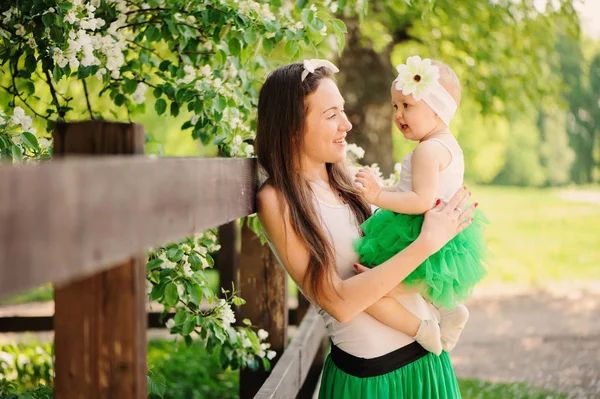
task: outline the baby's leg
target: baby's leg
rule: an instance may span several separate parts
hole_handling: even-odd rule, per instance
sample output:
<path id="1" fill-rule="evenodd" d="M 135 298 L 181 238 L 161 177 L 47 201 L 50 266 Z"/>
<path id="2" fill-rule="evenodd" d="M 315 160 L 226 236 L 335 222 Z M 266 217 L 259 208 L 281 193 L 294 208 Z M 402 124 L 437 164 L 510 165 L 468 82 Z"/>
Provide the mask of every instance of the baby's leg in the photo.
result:
<path id="1" fill-rule="evenodd" d="M 413 338 L 422 345 L 425 349 L 438 355 L 442 353 L 442 347 L 440 331 L 440 327 L 436 320 L 421 320 L 395 299 L 390 297 L 384 297 L 367 309 L 367 313 L 379 321 Z"/>
<path id="2" fill-rule="evenodd" d="M 442 346 L 444 351 L 449 352 L 453 350 L 466 324 L 469 317 L 469 310 L 462 304 L 457 304 L 454 308 L 450 310 L 438 309 L 440 316 L 440 325 Z"/>

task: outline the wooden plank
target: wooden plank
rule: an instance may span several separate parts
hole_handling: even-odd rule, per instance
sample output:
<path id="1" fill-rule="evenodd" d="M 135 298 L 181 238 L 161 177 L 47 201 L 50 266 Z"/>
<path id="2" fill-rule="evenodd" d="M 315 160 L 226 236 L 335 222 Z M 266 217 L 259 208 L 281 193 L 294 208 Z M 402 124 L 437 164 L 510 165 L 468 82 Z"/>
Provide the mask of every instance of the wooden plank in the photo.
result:
<path id="1" fill-rule="evenodd" d="M 146 258 L 142 248 L 138 253 L 110 269 L 77 281 L 70 281 L 65 285 L 54 285 L 55 309 L 54 322 L 55 334 L 55 398 L 60 399 L 72 398 L 79 399 L 123 398 L 142 399 L 147 398 L 146 332 L 147 328 L 146 301 Z M 71 154 L 139 154 L 143 152 L 144 138 L 143 128 L 139 125 L 91 122 L 69 125 L 57 125 L 54 136 L 56 144 L 54 156 L 59 157 Z M 87 219 L 79 220 L 76 226 L 87 231 L 99 231 L 102 238 L 109 231 L 103 230 L 103 219 L 110 218 L 111 213 L 105 214 L 101 213 Z M 103 199 L 102 192 L 94 192 L 94 179 L 90 176 L 88 189 L 100 198 L 83 195 L 75 211 L 88 208 L 89 203 Z M 68 248 L 58 248 L 66 253 L 89 251 L 94 256 L 93 249 L 83 244 L 80 248 L 74 240 Z M 135 213 L 141 201 L 134 199 L 127 204 L 130 212 Z M 128 186 L 117 184 L 109 189 L 114 192 L 125 192 Z M 135 241 L 135 237 L 122 236 L 121 239 Z M 74 180 L 80 186 L 89 180 Z M 97 244 L 96 251 L 108 250 Z"/>
<path id="2" fill-rule="evenodd" d="M 49 282 L 59 283 L 106 269 L 109 265 L 120 262 L 150 247 L 177 240 L 194 233 L 254 213 L 256 163 L 254 159 L 192 159 L 180 158 L 154 159 L 139 157 L 93 157 L 95 158 L 59 160 L 44 164 L 0 168 L 0 297 Z"/>
<path id="3" fill-rule="evenodd" d="M 310 370 L 314 358 L 322 345 L 323 339 L 327 336 L 322 318 L 318 315 L 315 309 L 311 307 L 307 313 L 292 341 L 272 371 L 272 373 L 255 396 L 256 399 L 268 399 L 295 398 L 299 392 Z"/>
<path id="4" fill-rule="evenodd" d="M 287 302 L 287 275 L 267 245 L 261 245 L 260 240 L 247 226 L 242 226 L 242 232 L 241 275 L 240 280 L 241 296 L 246 300 L 246 304 L 240 308 L 240 317 L 250 319 L 254 325 L 265 330 L 269 333 L 268 341 L 271 345 L 271 349 L 277 352 L 277 356 L 271 363 L 276 364 L 278 358 L 283 352 L 287 343 L 287 327 L 288 323 Z M 240 374 L 240 399 L 252 398 L 269 375 L 261 367 L 258 371 L 243 370 Z"/>

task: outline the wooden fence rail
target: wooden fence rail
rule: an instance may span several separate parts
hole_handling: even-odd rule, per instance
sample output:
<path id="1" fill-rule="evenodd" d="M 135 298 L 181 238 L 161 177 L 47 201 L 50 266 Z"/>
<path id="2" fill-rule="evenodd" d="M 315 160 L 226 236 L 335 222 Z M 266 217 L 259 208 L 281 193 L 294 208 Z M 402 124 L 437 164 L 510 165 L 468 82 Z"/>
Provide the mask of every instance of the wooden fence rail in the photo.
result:
<path id="1" fill-rule="evenodd" d="M 309 313 L 286 353 L 288 317 L 286 275 L 271 253 L 248 228 L 239 228 L 235 220 L 253 213 L 257 179 L 255 159 L 143 158 L 144 132 L 140 125 L 94 121 L 58 125 L 54 133 L 54 160 L 43 164 L 0 167 L 0 298 L 50 281 L 55 285 L 55 398 L 146 398 L 146 337 L 147 323 L 145 283 L 145 251 L 150 247 L 178 240 L 211 227 L 222 226 L 222 255 L 227 267 L 221 275 L 238 282 L 247 304 L 236 311 L 240 319 L 246 317 L 269 332 L 269 341 L 279 356 L 275 360 L 276 365 L 270 376 L 263 372 L 241 372 L 240 398 L 261 397 L 284 398 L 298 395 L 311 363 L 313 370 L 321 364 L 320 356 L 313 362 L 324 332 L 315 313 Z M 296 314 L 304 314 L 309 305 L 301 300 Z M 105 155 L 91 158 L 83 155 Z"/>

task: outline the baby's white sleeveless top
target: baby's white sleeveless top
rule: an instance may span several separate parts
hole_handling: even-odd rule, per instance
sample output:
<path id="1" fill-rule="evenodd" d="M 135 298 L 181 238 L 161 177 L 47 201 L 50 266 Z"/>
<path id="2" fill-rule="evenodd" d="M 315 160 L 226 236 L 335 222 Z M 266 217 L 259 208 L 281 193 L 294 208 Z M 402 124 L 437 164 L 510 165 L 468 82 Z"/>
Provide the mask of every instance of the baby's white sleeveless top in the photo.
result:
<path id="1" fill-rule="evenodd" d="M 329 314 L 317 305 L 315 305 L 323 318 L 329 335 L 333 343 L 344 351 L 358 357 L 367 358 L 373 358 L 386 354 L 413 342 L 412 338 L 378 321 L 363 311 L 347 323 L 340 323 Z M 337 205 L 327 204 L 316 199 L 315 204 L 324 232 L 330 239 L 335 251 L 337 269 L 341 279 L 346 279 L 355 275 L 353 264 L 358 262 L 358 257 L 353 247 L 353 240 L 359 237 L 359 230 L 356 220 L 348 205 L 343 204 Z M 409 310 L 421 319 L 433 319 L 434 317 L 429 306 L 420 294 L 415 293 L 396 298 Z M 279 262 L 284 266 L 270 241 L 268 241 Z"/>
<path id="2" fill-rule="evenodd" d="M 427 140 L 438 142 L 446 148 L 451 154 L 451 160 L 447 167 L 439 172 L 438 187 L 436 196 L 443 200 L 448 201 L 463 184 L 464 172 L 464 159 L 462 150 L 454 136 L 449 133 Z M 400 180 L 397 186 L 399 191 L 403 192 L 412 191 L 412 169 L 411 158 L 414 151 L 403 157 Z"/>

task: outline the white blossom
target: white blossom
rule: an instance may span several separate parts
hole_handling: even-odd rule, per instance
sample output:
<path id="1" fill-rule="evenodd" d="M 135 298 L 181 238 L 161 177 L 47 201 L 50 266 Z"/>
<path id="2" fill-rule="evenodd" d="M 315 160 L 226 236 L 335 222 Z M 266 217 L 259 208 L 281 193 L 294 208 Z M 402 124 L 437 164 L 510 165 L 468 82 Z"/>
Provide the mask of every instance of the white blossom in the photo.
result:
<path id="1" fill-rule="evenodd" d="M 353 143 L 347 144 L 346 151 L 349 153 L 353 154 L 357 159 L 361 159 L 364 157 L 365 153 L 364 149 Z"/>
<path id="2" fill-rule="evenodd" d="M 166 327 L 169 329 L 173 329 L 171 328 L 175 327 L 175 322 L 173 318 L 169 319 L 166 323 Z"/>
<path id="3" fill-rule="evenodd" d="M 266 352 L 264 350 L 260 350 L 257 355 L 261 358 L 264 358 L 266 356 Z"/>
<path id="4" fill-rule="evenodd" d="M 68 22 L 69 24 L 73 25 L 77 22 L 79 21 L 79 20 L 73 11 L 74 10 L 70 10 L 64 18 L 64 20 Z"/>
<path id="5" fill-rule="evenodd" d="M 9 353 L 4 351 L 0 351 L 0 362 L 4 362 L 10 366 L 12 366 L 14 361 L 14 356 Z"/>
<path id="6" fill-rule="evenodd" d="M 271 350 L 272 351 L 268 351 L 266 356 L 267 356 L 268 359 L 271 360 L 276 356 L 276 352 Z"/>
<path id="7" fill-rule="evenodd" d="M 23 25 L 19 24 L 14 24 L 15 28 L 17 28 L 16 32 L 16 35 L 20 36 L 24 36 L 26 33 L 25 27 Z"/>
<path id="8" fill-rule="evenodd" d="M 136 90 L 135 91 L 132 95 L 133 100 L 138 104 L 142 104 L 146 101 L 145 94 L 147 87 L 144 83 L 140 82 L 137 86 Z"/>
<path id="9" fill-rule="evenodd" d="M 258 333 L 257 334 L 260 340 L 265 340 L 269 336 L 268 332 L 263 329 L 259 329 Z"/>
<path id="10" fill-rule="evenodd" d="M 219 318 L 221 319 L 223 328 L 227 328 L 233 323 L 235 323 L 236 319 L 235 320 L 235 315 L 229 303 L 228 303 L 223 299 L 221 299 L 219 304 L 220 308 Z"/>
<path id="11" fill-rule="evenodd" d="M 27 43 L 32 49 L 36 49 L 37 47 L 37 45 L 34 37 L 30 37 L 27 41 Z"/>
<path id="12" fill-rule="evenodd" d="M 105 68 L 101 68 L 96 72 L 96 76 L 98 80 L 102 81 L 103 79 L 104 74 L 106 74 L 106 70 Z"/>
<path id="13" fill-rule="evenodd" d="M 252 157 L 254 154 L 254 149 L 253 145 L 248 145 L 245 149 L 245 153 L 247 157 Z"/>

